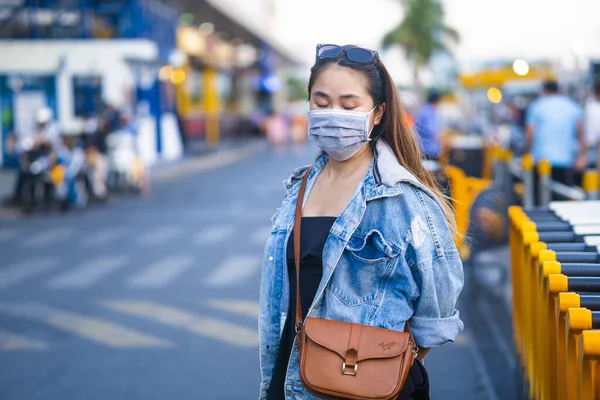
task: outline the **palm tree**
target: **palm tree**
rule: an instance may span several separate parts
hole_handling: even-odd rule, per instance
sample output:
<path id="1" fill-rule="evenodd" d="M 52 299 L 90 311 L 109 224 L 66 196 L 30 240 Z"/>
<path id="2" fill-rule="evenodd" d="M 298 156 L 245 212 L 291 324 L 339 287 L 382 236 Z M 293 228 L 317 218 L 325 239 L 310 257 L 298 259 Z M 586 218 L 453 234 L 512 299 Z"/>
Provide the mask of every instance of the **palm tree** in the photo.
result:
<path id="1" fill-rule="evenodd" d="M 439 0 L 401 0 L 405 12 L 403 19 L 397 26 L 385 35 L 381 43 L 384 49 L 397 45 L 403 48 L 407 57 L 412 63 L 415 86 L 420 100 L 423 99 L 423 89 L 419 79 L 419 69 L 427 65 L 435 52 L 440 51 L 449 52 L 449 44 L 459 42 L 459 32 L 444 23 L 444 8 Z"/>

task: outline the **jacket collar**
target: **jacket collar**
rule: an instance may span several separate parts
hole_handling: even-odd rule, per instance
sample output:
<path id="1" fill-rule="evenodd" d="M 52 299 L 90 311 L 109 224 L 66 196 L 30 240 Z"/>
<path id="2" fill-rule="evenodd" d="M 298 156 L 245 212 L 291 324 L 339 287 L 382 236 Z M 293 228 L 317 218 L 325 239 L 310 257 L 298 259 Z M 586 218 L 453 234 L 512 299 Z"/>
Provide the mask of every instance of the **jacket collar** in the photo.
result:
<path id="1" fill-rule="evenodd" d="M 393 151 L 387 142 L 383 138 L 376 141 L 374 152 L 374 159 L 365 178 L 364 183 L 365 196 L 367 201 L 373 200 L 378 198 L 399 196 L 402 192 L 400 183 L 408 183 L 424 191 L 431 197 L 439 203 L 439 200 L 429 188 L 423 184 L 411 173 L 399 163 Z M 299 190 L 300 182 L 304 176 L 309 166 L 303 166 L 295 170 L 288 180 L 283 183 L 290 195 L 295 195 Z M 328 160 L 328 156 L 325 152 L 321 151 L 317 156 L 313 164 L 314 166 L 310 178 L 319 171 L 323 169 Z"/>

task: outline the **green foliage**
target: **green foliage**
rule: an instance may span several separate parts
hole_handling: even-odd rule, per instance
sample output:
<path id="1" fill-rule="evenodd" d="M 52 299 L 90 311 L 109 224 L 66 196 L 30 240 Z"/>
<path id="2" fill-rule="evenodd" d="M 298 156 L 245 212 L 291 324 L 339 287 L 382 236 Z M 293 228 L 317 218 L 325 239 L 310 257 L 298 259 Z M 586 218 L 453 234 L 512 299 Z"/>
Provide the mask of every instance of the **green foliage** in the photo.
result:
<path id="1" fill-rule="evenodd" d="M 289 99 L 293 101 L 298 100 L 306 100 L 308 97 L 308 91 L 307 87 L 308 83 L 302 80 L 295 77 L 289 77 L 286 82 L 287 84 Z"/>
<path id="2" fill-rule="evenodd" d="M 398 44 L 404 49 L 409 59 L 417 66 L 423 66 L 427 64 L 435 51 L 448 51 L 448 43 L 459 41 L 459 35 L 457 31 L 444 23 L 444 11 L 442 3 L 438 0 L 405 0 L 403 3 L 405 12 L 403 20 L 391 31 L 384 36 L 382 44 L 385 49 Z"/>

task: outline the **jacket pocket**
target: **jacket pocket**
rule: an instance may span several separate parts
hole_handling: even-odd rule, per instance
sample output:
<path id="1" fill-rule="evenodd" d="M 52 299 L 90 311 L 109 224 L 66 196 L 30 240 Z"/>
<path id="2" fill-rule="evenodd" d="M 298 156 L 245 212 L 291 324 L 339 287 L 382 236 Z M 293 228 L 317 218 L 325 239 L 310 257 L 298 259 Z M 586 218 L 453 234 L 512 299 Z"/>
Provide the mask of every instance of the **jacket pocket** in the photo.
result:
<path id="1" fill-rule="evenodd" d="M 377 297 L 381 287 L 389 277 L 394 263 L 399 253 L 385 239 L 379 230 L 371 230 L 367 234 L 355 235 L 351 237 L 333 274 L 328 290 L 347 306 L 355 306 L 371 302 Z"/>

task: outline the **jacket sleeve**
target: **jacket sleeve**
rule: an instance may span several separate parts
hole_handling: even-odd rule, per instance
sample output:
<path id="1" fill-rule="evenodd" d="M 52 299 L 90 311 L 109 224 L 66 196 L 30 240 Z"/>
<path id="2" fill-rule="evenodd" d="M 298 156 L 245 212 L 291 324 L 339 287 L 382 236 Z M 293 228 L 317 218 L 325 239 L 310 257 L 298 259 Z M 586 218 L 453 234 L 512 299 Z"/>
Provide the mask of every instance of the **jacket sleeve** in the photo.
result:
<path id="1" fill-rule="evenodd" d="M 459 295 L 462 289 L 464 280 L 462 263 L 455 246 L 451 232 L 446 223 L 441 207 L 428 195 L 414 188 L 416 201 L 421 207 L 415 208 L 411 207 L 414 211 L 406 240 L 407 244 L 405 258 L 418 288 L 418 296 L 414 304 L 414 314 L 408 321 L 417 345 L 424 348 L 436 347 L 450 341 L 454 341 L 463 328 L 463 324 L 455 307 Z"/>

